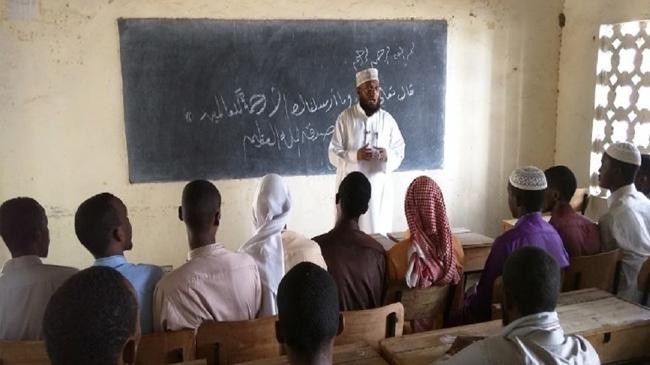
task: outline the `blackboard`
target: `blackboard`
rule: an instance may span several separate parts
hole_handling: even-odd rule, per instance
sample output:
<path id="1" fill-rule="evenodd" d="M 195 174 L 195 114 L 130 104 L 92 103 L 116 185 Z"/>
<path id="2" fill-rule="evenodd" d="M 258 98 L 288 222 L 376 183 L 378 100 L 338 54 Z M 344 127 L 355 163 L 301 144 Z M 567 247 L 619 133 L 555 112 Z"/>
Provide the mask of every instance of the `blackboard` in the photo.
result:
<path id="1" fill-rule="evenodd" d="M 284 175 L 312 175 L 333 173 L 336 169 L 328 163 L 327 150 L 337 116 L 347 107 L 356 103 L 355 72 L 373 65 L 380 70 L 382 107 L 394 116 L 406 141 L 406 151 L 401 170 L 440 168 L 443 158 L 444 114 L 447 23 L 441 20 L 329 21 L 276 20 L 268 21 L 190 19 L 118 19 L 123 87 L 124 113 L 130 182 L 179 181 L 200 178 L 218 179 L 256 177 L 272 172 Z"/>

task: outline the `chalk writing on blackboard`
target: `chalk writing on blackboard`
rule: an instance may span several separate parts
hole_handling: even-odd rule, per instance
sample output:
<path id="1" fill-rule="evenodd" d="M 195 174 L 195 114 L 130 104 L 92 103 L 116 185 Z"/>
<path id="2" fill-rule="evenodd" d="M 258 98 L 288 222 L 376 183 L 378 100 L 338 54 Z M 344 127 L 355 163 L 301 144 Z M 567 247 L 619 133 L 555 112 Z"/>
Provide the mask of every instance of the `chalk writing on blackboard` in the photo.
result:
<path id="1" fill-rule="evenodd" d="M 386 46 L 372 51 L 367 47 L 360 48 L 355 50 L 353 66 L 355 70 L 358 70 L 369 67 L 377 67 L 380 65 L 389 65 L 393 62 L 401 62 L 404 67 L 408 66 L 408 60 L 415 52 L 415 43 L 411 42 L 410 46 Z"/>
<path id="2" fill-rule="evenodd" d="M 250 115 L 265 116 L 272 119 L 278 112 L 283 113 L 286 118 L 297 118 L 306 114 L 327 113 L 337 106 L 348 107 L 357 102 L 356 98 L 350 93 L 345 93 L 331 89 L 329 95 L 308 97 L 300 93 L 288 97 L 287 93 L 275 87 L 271 87 L 268 94 L 264 92 L 249 95 L 240 88 L 235 89 L 231 95 L 214 95 L 213 100 L 214 104 L 213 109 L 195 113 L 183 107 L 182 121 L 191 123 L 195 121 L 195 116 L 198 116 L 198 121 L 207 121 L 217 124 L 222 120 L 244 115 Z M 397 101 L 403 101 L 407 98 L 414 95 L 414 88 L 412 83 L 394 86 L 390 85 L 381 88 L 380 96 L 382 104 L 386 104 L 395 97 Z"/>

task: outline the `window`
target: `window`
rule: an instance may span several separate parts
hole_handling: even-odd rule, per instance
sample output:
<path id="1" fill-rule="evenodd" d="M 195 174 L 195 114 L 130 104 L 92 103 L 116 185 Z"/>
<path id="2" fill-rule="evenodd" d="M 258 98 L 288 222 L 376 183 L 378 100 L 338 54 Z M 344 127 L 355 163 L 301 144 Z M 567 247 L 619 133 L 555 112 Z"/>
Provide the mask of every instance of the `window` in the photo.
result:
<path id="1" fill-rule="evenodd" d="M 635 21 L 626 23 L 601 25 L 599 35 L 599 48 L 597 64 L 597 80 L 595 94 L 595 107 L 592 134 L 592 146 L 590 166 L 591 186 L 591 194 L 604 195 L 598 185 L 598 170 L 600 166 L 602 154 L 611 143 L 626 141 L 633 143 L 644 153 L 650 153 L 650 21 Z"/>

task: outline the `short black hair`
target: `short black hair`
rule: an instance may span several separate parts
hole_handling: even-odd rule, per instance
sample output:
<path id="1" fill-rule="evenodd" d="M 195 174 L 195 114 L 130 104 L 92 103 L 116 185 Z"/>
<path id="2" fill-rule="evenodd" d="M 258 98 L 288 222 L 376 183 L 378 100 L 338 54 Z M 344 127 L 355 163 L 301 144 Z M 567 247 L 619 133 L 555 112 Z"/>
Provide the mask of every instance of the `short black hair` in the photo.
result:
<path id="1" fill-rule="evenodd" d="M 342 213 L 348 217 L 357 218 L 367 211 L 369 202 L 371 197 L 371 184 L 363 173 L 354 171 L 348 174 L 342 181 L 339 186 L 338 193 L 338 200 Z"/>
<path id="2" fill-rule="evenodd" d="M 34 199 L 27 197 L 18 197 L 6 201 L 0 205 L 0 234 L 10 251 L 17 250 L 22 246 L 31 242 L 36 237 L 36 233 L 43 228 L 43 220 L 47 218 L 44 208 Z"/>
<path id="3" fill-rule="evenodd" d="M 525 190 L 514 187 L 510 183 L 510 187 L 514 196 L 517 197 L 519 205 L 523 206 L 526 212 L 528 213 L 541 211 L 543 207 L 544 203 L 545 195 L 545 190 Z"/>
<path id="4" fill-rule="evenodd" d="M 549 189 L 550 188 L 558 191 L 560 195 L 560 200 L 564 202 L 570 202 L 577 188 L 577 182 L 574 174 L 567 166 L 561 165 L 554 166 L 544 171 Z"/>
<path id="5" fill-rule="evenodd" d="M 184 187 L 182 195 L 183 219 L 186 224 L 192 229 L 202 231 L 208 229 L 213 223 L 215 215 L 220 211 L 221 201 L 221 196 L 219 191 L 211 182 L 204 180 L 195 180 L 190 182 Z"/>
<path id="6" fill-rule="evenodd" d="M 93 256 L 102 258 L 105 254 L 111 241 L 111 237 L 113 230 L 121 224 L 118 210 L 116 203 L 123 204 L 120 199 L 109 193 L 105 192 L 96 195 L 86 200 L 80 205 L 75 214 L 75 232 L 82 245 L 88 249 Z"/>
<path id="7" fill-rule="evenodd" d="M 338 334 L 339 326 L 339 311 L 338 290 L 335 282 L 329 273 L 320 267 L 310 262 L 303 262 L 290 269 L 279 284 L 277 299 L 279 323 L 279 330 L 284 341 L 292 350 L 299 354 L 306 355 L 314 354 Z"/>
<path id="8" fill-rule="evenodd" d="M 561 279 L 560 268 L 556 260 L 545 251 L 535 246 L 527 246 L 516 250 L 505 262 L 503 272 L 503 283 L 507 303 L 514 304 L 523 316 L 555 310 L 560 289 Z"/>
<path id="9" fill-rule="evenodd" d="M 43 321 L 43 332 L 48 355 L 53 365 L 79 365 L 83 364 L 102 365 L 113 365 L 117 363 L 122 350 L 128 339 L 136 333 L 138 305 L 131 286 L 119 272 L 109 267 L 95 266 L 79 272 L 68 279 L 52 296 L 46 308 Z"/>

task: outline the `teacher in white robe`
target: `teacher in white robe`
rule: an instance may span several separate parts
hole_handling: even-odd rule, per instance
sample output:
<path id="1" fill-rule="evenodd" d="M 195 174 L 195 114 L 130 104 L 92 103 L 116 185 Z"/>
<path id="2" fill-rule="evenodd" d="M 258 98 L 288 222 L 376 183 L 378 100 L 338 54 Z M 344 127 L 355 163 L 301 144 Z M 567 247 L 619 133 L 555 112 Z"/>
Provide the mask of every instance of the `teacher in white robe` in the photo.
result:
<path id="1" fill-rule="evenodd" d="M 370 68 L 356 73 L 356 84 L 359 103 L 349 107 L 341 113 L 337 119 L 334 133 L 328 149 L 329 160 L 337 169 L 337 187 L 347 174 L 354 171 L 363 172 L 371 183 L 371 197 L 367 213 L 361 216 L 359 220 L 359 228 L 366 233 L 383 233 L 391 231 L 393 212 L 393 194 L 390 174 L 399 167 L 404 157 L 405 142 L 394 118 L 386 111 L 381 109 L 378 69 Z"/>

